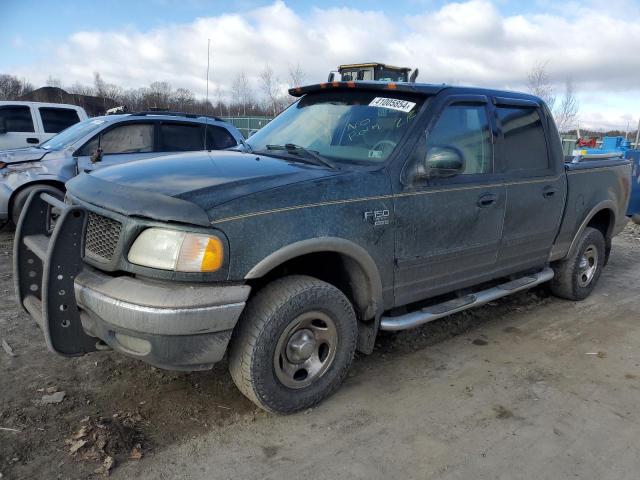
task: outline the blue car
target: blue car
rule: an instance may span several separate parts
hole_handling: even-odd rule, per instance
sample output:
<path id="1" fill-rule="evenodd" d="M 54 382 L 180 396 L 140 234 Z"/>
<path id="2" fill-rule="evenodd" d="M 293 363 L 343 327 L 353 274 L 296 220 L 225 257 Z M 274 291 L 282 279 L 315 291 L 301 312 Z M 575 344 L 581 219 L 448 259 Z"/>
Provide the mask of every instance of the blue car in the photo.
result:
<path id="1" fill-rule="evenodd" d="M 626 157 L 633 162 L 632 183 L 632 191 L 627 214 L 635 223 L 640 224 L 640 150 L 630 150 L 626 152 Z"/>
<path id="2" fill-rule="evenodd" d="M 217 118 L 177 113 L 153 111 L 95 117 L 75 124 L 38 146 L 0 151 L 0 222 L 11 220 L 16 224 L 28 196 L 34 190 L 44 188 L 59 198 L 63 196 L 65 182 L 83 172 L 89 172 L 103 167 L 186 151 L 219 150 L 239 146 L 243 141 L 242 134 L 231 124 Z"/>

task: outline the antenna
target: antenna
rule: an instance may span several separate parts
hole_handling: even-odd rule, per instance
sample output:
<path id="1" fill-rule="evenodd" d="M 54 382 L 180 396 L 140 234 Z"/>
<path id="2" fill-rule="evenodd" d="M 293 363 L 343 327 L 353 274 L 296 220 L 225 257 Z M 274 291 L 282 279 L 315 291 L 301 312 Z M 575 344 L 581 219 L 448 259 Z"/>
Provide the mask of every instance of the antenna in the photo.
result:
<path id="1" fill-rule="evenodd" d="M 209 120 L 208 116 L 209 102 L 209 80 L 210 58 L 210 37 L 207 44 L 207 59 L 206 82 L 206 94 L 205 117 L 205 121 L 204 140 L 203 145 L 204 143 L 204 149 L 208 151 L 207 144 L 207 133 Z"/>
<path id="2" fill-rule="evenodd" d="M 625 140 L 628 140 L 629 130 L 630 126 L 630 122 L 628 119 L 627 124 L 625 135 Z"/>

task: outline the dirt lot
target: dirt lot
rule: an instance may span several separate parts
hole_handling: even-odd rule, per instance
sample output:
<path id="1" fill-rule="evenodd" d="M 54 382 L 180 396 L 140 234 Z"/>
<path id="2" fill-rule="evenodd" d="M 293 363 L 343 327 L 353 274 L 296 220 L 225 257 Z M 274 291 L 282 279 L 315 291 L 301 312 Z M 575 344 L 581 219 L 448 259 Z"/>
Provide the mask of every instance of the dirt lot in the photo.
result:
<path id="1" fill-rule="evenodd" d="M 325 478 L 554 479 L 568 478 L 601 479 L 639 478 L 640 456 L 638 441 L 640 428 L 640 228 L 631 225 L 615 242 L 610 262 L 594 294 L 581 304 L 554 299 L 542 288 L 408 332 L 381 336 L 374 355 L 357 357 L 352 372 L 338 393 L 313 410 L 283 418 L 259 411 L 235 390 L 223 364 L 210 372 L 188 374 L 164 372 L 106 351 L 70 360 L 47 353 L 39 328 L 14 304 L 11 274 L 12 232 L 0 231 L 0 336 L 14 352 L 0 351 L 0 473 L 2 478 L 92 478 L 109 469 L 113 478 L 163 479 L 174 478 Z M 42 396 L 65 392 L 61 403 L 43 403 Z"/>

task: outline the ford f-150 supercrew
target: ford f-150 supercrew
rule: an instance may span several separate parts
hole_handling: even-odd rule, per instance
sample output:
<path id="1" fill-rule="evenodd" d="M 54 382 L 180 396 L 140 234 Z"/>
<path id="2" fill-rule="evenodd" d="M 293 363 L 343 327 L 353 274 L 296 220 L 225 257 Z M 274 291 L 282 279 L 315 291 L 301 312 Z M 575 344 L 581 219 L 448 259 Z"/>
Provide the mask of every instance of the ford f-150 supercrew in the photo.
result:
<path id="1" fill-rule="evenodd" d="M 534 96 L 486 89 L 380 82 L 335 82 L 290 90 L 300 99 L 234 151 L 184 153 L 110 167 L 69 180 L 64 203 L 45 192 L 33 192 L 17 226 L 14 257 L 17 299 L 43 329 L 48 348 L 69 357 L 108 348 L 163 368 L 187 370 L 208 369 L 228 352 L 230 372 L 239 389 L 261 408 L 285 414 L 311 406 L 334 391 L 343 379 L 357 350 L 371 353 L 378 330 L 404 330 L 549 281 L 551 292 L 570 300 L 582 300 L 593 290 L 611 251 L 612 237 L 623 229 L 630 188 L 630 162 L 620 158 L 565 163 L 559 136 L 546 104 Z"/>

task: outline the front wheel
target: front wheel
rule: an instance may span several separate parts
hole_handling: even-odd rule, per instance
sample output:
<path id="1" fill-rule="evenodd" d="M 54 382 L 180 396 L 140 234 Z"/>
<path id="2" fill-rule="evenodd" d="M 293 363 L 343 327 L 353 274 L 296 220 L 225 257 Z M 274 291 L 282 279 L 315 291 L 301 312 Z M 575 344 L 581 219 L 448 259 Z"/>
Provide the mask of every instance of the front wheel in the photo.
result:
<path id="1" fill-rule="evenodd" d="M 587 227 L 582 234 L 575 250 L 571 256 L 560 262 L 554 267 L 555 276 L 551 282 L 551 291 L 556 296 L 572 300 L 581 300 L 590 295 L 599 278 L 605 263 L 606 253 L 606 247 L 605 240 L 601 232 L 595 228 Z"/>
<path id="2" fill-rule="evenodd" d="M 357 335 L 357 323 L 353 307 L 345 295 L 332 285 L 314 278 L 305 276 L 290 276 L 275 281 L 265 287 L 250 300 L 239 322 L 231 342 L 229 357 L 230 372 L 235 383 L 242 393 L 263 409 L 276 413 L 290 413 L 310 407 L 328 396 L 340 385 L 350 366 L 355 352 Z"/>

